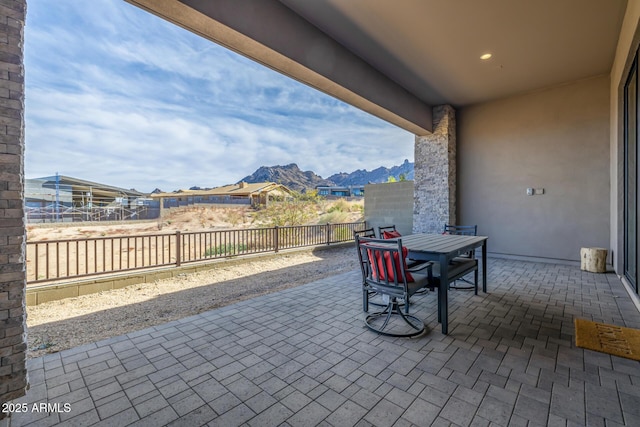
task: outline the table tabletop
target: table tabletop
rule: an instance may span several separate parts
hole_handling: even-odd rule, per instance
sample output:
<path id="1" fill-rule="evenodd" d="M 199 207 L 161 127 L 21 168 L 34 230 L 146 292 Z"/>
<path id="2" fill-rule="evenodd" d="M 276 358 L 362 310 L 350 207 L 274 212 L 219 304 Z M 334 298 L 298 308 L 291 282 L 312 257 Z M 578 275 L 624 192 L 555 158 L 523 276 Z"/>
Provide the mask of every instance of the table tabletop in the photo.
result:
<path id="1" fill-rule="evenodd" d="M 428 253 L 439 256 L 444 254 L 451 258 L 467 252 L 477 247 L 482 246 L 488 238 L 487 236 L 473 236 L 442 234 L 413 234 L 400 237 L 403 245 L 407 247 L 409 251 Z"/>

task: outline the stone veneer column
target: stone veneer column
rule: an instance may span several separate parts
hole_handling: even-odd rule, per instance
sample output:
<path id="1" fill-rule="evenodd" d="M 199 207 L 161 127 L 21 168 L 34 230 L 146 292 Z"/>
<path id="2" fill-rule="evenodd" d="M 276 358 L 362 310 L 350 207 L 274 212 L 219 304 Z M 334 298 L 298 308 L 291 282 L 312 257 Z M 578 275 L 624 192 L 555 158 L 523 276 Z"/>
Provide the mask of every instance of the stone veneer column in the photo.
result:
<path id="1" fill-rule="evenodd" d="M 434 106 L 433 113 L 433 134 L 425 136 L 416 136 L 415 140 L 414 167 L 414 208 L 413 231 L 424 233 L 441 233 L 445 223 L 456 224 L 456 130 L 455 111 L 450 105 Z"/>
<path id="2" fill-rule="evenodd" d="M 24 395 L 27 387 L 26 354 L 26 326 L 25 303 L 26 284 L 25 263 L 26 232 L 24 214 L 24 98 L 23 33 L 26 11 L 26 0 L 1 0 L 0 5 L 0 402 L 11 400 Z M 0 413 L 0 419 L 7 414 Z"/>

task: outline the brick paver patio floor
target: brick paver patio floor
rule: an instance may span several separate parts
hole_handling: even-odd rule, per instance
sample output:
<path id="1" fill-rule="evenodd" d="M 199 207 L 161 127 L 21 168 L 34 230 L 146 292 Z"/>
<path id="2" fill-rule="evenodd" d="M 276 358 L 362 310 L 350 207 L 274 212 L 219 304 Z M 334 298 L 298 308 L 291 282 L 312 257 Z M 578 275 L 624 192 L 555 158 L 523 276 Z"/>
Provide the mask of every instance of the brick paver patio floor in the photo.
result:
<path id="1" fill-rule="evenodd" d="M 436 319 L 436 292 L 413 297 L 411 311 L 430 325 L 430 334 L 414 339 L 381 337 L 363 327 L 359 270 L 239 303 L 141 331 L 30 360 L 28 366 L 31 387 L 26 396 L 12 403 L 26 405 L 28 413 L 14 413 L 0 425 L 155 426 L 356 426 L 583 426 L 640 426 L 640 362 L 577 348 L 574 343 L 574 318 L 578 317 L 640 329 L 640 315 L 615 274 L 591 274 L 572 266 L 489 259 L 488 293 L 474 296 L 472 291 L 454 290 L 450 292 L 450 335 L 442 335 Z M 60 404 L 59 411 L 48 413 L 31 411 L 41 404 Z"/>

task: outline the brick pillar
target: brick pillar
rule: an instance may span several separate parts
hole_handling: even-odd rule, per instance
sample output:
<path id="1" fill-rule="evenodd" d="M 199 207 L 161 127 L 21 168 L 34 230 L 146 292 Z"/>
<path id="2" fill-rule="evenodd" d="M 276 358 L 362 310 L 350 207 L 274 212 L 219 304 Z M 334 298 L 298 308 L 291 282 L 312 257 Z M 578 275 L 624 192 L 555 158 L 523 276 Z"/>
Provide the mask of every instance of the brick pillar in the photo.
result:
<path id="1" fill-rule="evenodd" d="M 433 134 L 425 136 L 416 136 L 415 140 L 414 167 L 414 218 L 413 231 L 425 233 L 441 233 L 445 223 L 456 224 L 456 130 L 455 111 L 450 105 L 434 106 L 433 113 Z"/>
<path id="2" fill-rule="evenodd" d="M 25 257 L 26 233 L 24 215 L 24 79 L 23 56 L 23 32 L 26 10 L 26 0 L 2 0 L 0 4 L 0 402 L 12 400 L 25 394 L 27 383 L 26 358 L 26 332 L 25 297 L 26 290 Z"/>

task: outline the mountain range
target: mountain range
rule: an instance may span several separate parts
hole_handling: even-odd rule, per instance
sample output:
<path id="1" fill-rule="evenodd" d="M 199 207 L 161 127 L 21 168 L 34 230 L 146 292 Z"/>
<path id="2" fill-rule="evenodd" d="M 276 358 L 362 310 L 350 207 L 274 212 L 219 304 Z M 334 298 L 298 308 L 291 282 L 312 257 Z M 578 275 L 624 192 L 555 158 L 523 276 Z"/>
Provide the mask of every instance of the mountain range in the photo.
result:
<path id="1" fill-rule="evenodd" d="M 380 167 L 370 171 L 363 169 L 357 170 L 350 173 L 342 172 L 332 175 L 325 179 L 318 175 L 312 171 L 303 171 L 294 163 L 282 166 L 263 166 L 257 169 L 254 173 L 243 178 L 239 182 L 243 181 L 248 183 L 265 182 L 274 182 L 282 184 L 291 189 L 302 192 L 316 188 L 318 186 L 358 186 L 373 183 L 378 183 L 387 182 L 392 175 L 398 181 L 402 174 L 406 180 L 412 180 L 414 177 L 414 163 L 405 160 L 401 165 L 388 168 L 384 167 Z"/>

